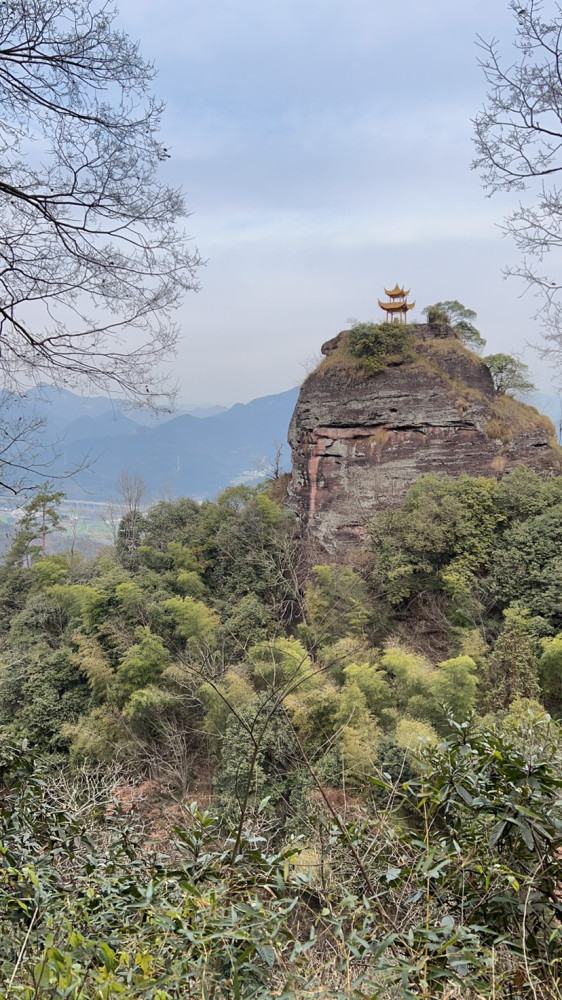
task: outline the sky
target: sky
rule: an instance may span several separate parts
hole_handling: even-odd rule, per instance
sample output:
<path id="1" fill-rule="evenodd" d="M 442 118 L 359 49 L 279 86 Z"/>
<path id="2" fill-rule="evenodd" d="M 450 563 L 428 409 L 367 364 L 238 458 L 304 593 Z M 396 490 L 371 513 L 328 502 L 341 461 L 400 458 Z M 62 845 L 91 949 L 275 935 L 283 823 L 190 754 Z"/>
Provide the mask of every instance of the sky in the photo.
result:
<path id="1" fill-rule="evenodd" d="M 175 371 L 184 402 L 231 404 L 290 389 L 301 382 L 319 354 L 321 344 L 349 325 L 349 319 L 381 320 L 377 298 L 396 283 L 410 288 L 419 318 L 425 304 L 455 298 L 478 313 L 476 324 L 488 341 L 486 352 L 521 353 L 542 391 L 550 389 L 550 372 L 526 344 L 540 339 L 540 327 L 532 319 L 537 304 L 515 279 L 505 280 L 501 271 L 518 257 L 498 226 L 517 198 L 503 193 L 488 199 L 470 163 L 474 155 L 471 119 L 485 103 L 486 84 L 478 62 L 477 36 L 498 38 L 508 59 L 515 28 L 505 0 L 427 0 L 237 0 L 120 0 L 121 23 L 159 70 L 154 91 L 167 102 L 162 137 L 172 156 L 162 169 L 166 179 L 183 188 L 191 215 L 186 225 L 206 263 L 200 274 L 201 291 L 187 296 L 177 315 L 183 335 Z"/>

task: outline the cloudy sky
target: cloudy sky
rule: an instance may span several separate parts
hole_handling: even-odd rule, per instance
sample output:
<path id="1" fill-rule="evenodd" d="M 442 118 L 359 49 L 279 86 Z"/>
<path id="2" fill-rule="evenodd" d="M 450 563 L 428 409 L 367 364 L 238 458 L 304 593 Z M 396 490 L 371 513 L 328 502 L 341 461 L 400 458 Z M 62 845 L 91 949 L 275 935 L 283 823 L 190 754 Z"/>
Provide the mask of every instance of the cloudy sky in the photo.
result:
<path id="1" fill-rule="evenodd" d="M 184 401 L 232 403 L 291 388 L 301 380 L 323 342 L 346 326 L 349 318 L 375 319 L 383 286 L 406 283 L 420 308 L 439 299 L 458 299 L 475 310 L 490 351 L 523 352 L 543 390 L 549 387 L 548 371 L 524 345 L 541 334 L 533 320 L 534 302 L 514 279 L 504 281 L 501 270 L 516 254 L 497 226 L 515 199 L 503 194 L 487 200 L 470 162 L 473 156 L 471 119 L 485 99 L 485 83 L 477 62 L 476 36 L 500 38 L 507 57 L 514 29 L 506 0 L 428 0 L 214 0 L 120 0 L 121 22 L 159 69 L 156 92 L 168 102 L 163 139 L 173 155 L 166 168 L 169 179 L 183 187 L 190 210 L 189 229 L 207 264 L 201 275 L 202 290 L 186 299 L 180 314 L 183 338 L 177 371 Z"/>

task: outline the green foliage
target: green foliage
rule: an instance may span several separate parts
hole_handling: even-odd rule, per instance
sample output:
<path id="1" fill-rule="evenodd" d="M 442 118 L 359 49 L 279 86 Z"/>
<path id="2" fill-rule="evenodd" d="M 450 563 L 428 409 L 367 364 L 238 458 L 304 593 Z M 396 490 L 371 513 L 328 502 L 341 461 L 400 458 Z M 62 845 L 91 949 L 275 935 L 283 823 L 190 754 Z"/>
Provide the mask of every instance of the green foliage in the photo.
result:
<path id="1" fill-rule="evenodd" d="M 355 791 L 363 789 L 376 769 L 377 754 L 381 733 L 372 719 L 355 717 L 351 723 L 342 728 L 340 750 L 343 775 L 347 786 L 352 786 Z"/>
<path id="2" fill-rule="evenodd" d="M 547 698 L 552 699 L 559 711 L 562 704 L 562 633 L 554 637 L 542 639 L 542 646 L 543 651 L 539 661 L 539 671 L 541 682 L 541 686 Z"/>
<path id="3" fill-rule="evenodd" d="M 276 712 L 268 721 L 267 700 L 263 695 L 239 709 L 235 717 L 232 712 L 228 715 L 225 731 L 220 744 L 220 764 L 215 774 L 214 786 L 217 802 L 226 823 L 237 824 L 245 816 L 250 817 L 260 813 L 260 805 L 266 798 L 268 812 L 271 817 L 274 809 L 290 801 L 296 759 L 298 754 L 291 725 L 284 713 Z"/>
<path id="4" fill-rule="evenodd" d="M 170 788 L 183 818 L 173 839 L 158 808 L 158 831 L 167 858 L 150 854 L 151 829 L 137 843 L 132 812 L 124 825 L 99 799 L 90 811 L 80 798 L 77 815 L 88 816 L 88 838 L 46 785 L 46 770 L 15 750 L 0 760 L 2 793 L 0 871 L 0 975 L 11 977 L 20 952 L 12 993 L 30 1000 L 44 996 L 168 997 L 438 996 L 457 987 L 461 995 L 487 995 L 493 963 L 496 996 L 519 970 L 524 947 L 528 987 L 555 979 L 558 959 L 557 905 L 552 889 L 559 841 L 560 733 L 539 702 L 560 708 L 562 667 L 558 567 L 562 536 L 562 478 L 543 481 L 527 470 L 517 470 L 500 481 L 432 476 L 419 479 L 398 509 L 380 514 L 373 527 L 373 562 L 362 569 L 327 564 L 308 569 L 295 541 L 293 521 L 262 492 L 246 487 L 230 489 L 215 503 L 161 505 L 143 518 L 136 561 L 125 568 L 107 553 L 92 562 L 48 556 L 26 567 L 12 563 L 0 567 L 0 604 L 7 618 L 0 633 L 0 719 L 11 736 L 24 737 L 79 771 L 107 774 L 117 760 L 135 782 L 151 776 L 151 788 Z M 185 791 L 198 781 L 207 795 L 211 780 L 217 818 L 185 810 Z M 302 857 L 312 859 L 309 883 L 284 849 L 294 831 L 302 837 Z"/>
<path id="5" fill-rule="evenodd" d="M 32 761 L 26 750 L 0 746 L 3 806 L 0 816 L 0 976 L 18 998 L 79 996 L 181 998 L 258 998 L 304 996 L 442 996 L 456 988 L 460 995 L 501 995 L 523 971 L 530 993 L 549 995 L 558 977 L 560 954 L 557 889 L 561 835 L 560 807 L 559 727 L 528 708 L 506 725 L 452 725 L 444 741 L 407 750 L 416 766 L 397 763 L 397 784 L 388 776 L 374 779 L 374 788 L 388 793 L 385 807 L 355 805 L 348 818 L 320 809 L 310 820 L 317 839 L 308 846 L 300 841 L 277 847 L 249 831 L 231 835 L 215 817 L 192 806 L 176 829 L 171 856 L 153 854 L 131 824 L 110 813 L 98 829 L 75 787 L 79 810 L 69 814 L 46 763 Z M 251 787 L 251 809 L 264 830 L 273 800 L 289 803 L 292 793 L 284 778 L 294 752 L 290 731 L 280 716 L 268 732 Z M 243 735 L 233 733 L 222 774 L 221 797 L 238 804 L 251 753 Z M 352 782 L 368 775 L 369 742 L 364 731 L 354 731 L 345 745 Z M 312 885 L 302 866 L 307 855 L 319 870 Z M 329 975 L 326 966 L 326 944 L 330 945 Z"/>
<path id="6" fill-rule="evenodd" d="M 562 477 L 542 479 L 534 470 L 520 466 L 499 481 L 496 495 L 498 504 L 508 522 L 523 521 L 542 513 L 548 508 L 562 501 Z"/>
<path id="7" fill-rule="evenodd" d="M 354 680 L 348 680 L 341 692 L 341 696 L 339 700 L 338 721 L 340 725 L 346 728 L 363 729 L 368 726 L 370 719 L 366 694 Z"/>
<path id="8" fill-rule="evenodd" d="M 270 633 L 274 633 L 277 629 L 272 613 L 265 603 L 253 594 L 248 594 L 230 607 L 223 623 L 221 631 L 224 643 L 234 658 L 238 658 L 244 654 L 249 646 L 255 645 L 267 639 Z"/>
<path id="9" fill-rule="evenodd" d="M 490 686 L 490 704 L 494 710 L 507 709 L 514 700 L 523 698 L 532 700 L 538 698 L 540 693 L 538 677 L 537 642 L 532 630 L 532 622 L 528 611 L 515 608 L 509 608 L 504 611 L 504 624 L 489 660 Z"/>
<path id="10" fill-rule="evenodd" d="M 306 585 L 305 600 L 309 637 L 315 645 L 330 645 L 345 636 L 364 636 L 369 626 L 372 618 L 368 605 L 368 598 L 364 582 L 358 573 L 346 566 L 328 565 L 313 566 L 311 577 Z"/>
<path id="11" fill-rule="evenodd" d="M 520 521 L 515 521 L 503 534 L 499 540 L 490 575 L 490 592 L 496 600 L 507 605 L 514 603 L 526 608 L 534 615 L 544 616 L 556 627 L 562 624 L 562 609 L 560 603 L 562 584 L 562 502 L 548 507 L 544 512 Z"/>
<path id="12" fill-rule="evenodd" d="M 514 603 L 545 619 L 545 627 L 556 629 L 562 622 L 559 596 L 562 585 L 562 506 L 560 500 L 562 477 L 543 481 L 531 470 L 516 469 L 498 482 L 494 479 L 460 477 L 456 479 L 431 475 L 422 477 L 412 486 L 398 509 L 379 513 L 372 526 L 373 548 L 376 554 L 371 583 L 397 609 L 418 595 L 444 594 L 450 623 L 463 628 L 472 628 L 483 623 L 486 607 L 497 615 Z"/>
<path id="13" fill-rule="evenodd" d="M 145 596 L 139 585 L 129 579 L 125 582 L 117 584 L 115 591 L 115 597 L 122 610 L 129 616 L 136 617 L 140 608 L 145 604 Z"/>
<path id="14" fill-rule="evenodd" d="M 536 390 L 536 386 L 529 380 L 529 369 L 527 365 L 513 356 L 499 353 L 486 356 L 482 359 L 489 369 L 493 380 L 496 392 L 503 395 L 522 395 Z"/>
<path id="15" fill-rule="evenodd" d="M 161 689 L 154 684 L 133 691 L 125 706 L 123 715 L 127 722 L 132 725 L 137 735 L 141 735 L 144 739 L 149 740 L 153 737 L 155 746 L 159 734 L 161 717 L 169 719 L 175 714 L 176 710 L 181 710 L 181 705 L 176 697 L 169 691 Z"/>
<path id="16" fill-rule="evenodd" d="M 225 655 L 241 661 L 249 648 L 284 630 L 273 611 L 278 605 L 289 610 L 296 597 L 289 570 L 284 573 L 294 521 L 259 490 L 243 487 L 229 490 L 213 505 L 182 500 L 158 505 L 135 520 L 135 558 L 126 570 L 110 553 L 88 563 L 51 555 L 33 562 L 28 570 L 13 559 L 0 568 L 0 603 L 6 612 L 2 644 L 4 705 L 0 718 L 13 727 L 15 732 L 52 748 L 66 749 L 71 738 L 71 754 L 81 756 L 89 745 L 96 760 L 106 756 L 105 746 L 118 732 L 121 745 L 133 718 L 140 720 L 145 711 L 148 729 L 159 714 L 156 707 L 178 703 L 177 684 L 187 685 L 199 718 L 188 723 L 205 732 L 204 708 L 192 680 L 173 663 L 178 656 L 194 666 L 204 661 L 208 670 Z M 147 689 L 152 693 L 134 698 L 134 711 L 128 700 L 138 691 Z M 95 719 L 101 720 L 100 740 L 95 732 Z M 111 706 L 110 713 L 94 714 L 105 706 Z"/>
<path id="17" fill-rule="evenodd" d="M 456 300 L 448 300 L 425 307 L 422 311 L 426 315 L 428 324 L 439 324 L 451 326 L 464 344 L 476 350 L 482 349 L 487 342 L 471 321 L 476 318 L 476 312 L 467 308 Z"/>
<path id="18" fill-rule="evenodd" d="M 296 686 L 300 687 L 314 685 L 311 658 L 298 640 L 281 637 L 266 643 L 258 644 L 250 649 L 248 655 L 248 665 L 256 690 L 270 690 L 279 691 L 284 690 L 287 694 Z"/>
<path id="19" fill-rule="evenodd" d="M 173 501 L 160 501 L 151 506 L 144 516 L 142 524 L 143 541 L 146 546 L 160 553 L 165 553 L 169 551 L 170 543 L 189 544 L 197 527 L 200 515 L 200 507 L 195 501 L 187 497 L 183 497 Z"/>
<path id="20" fill-rule="evenodd" d="M 113 706 L 102 705 L 94 707 L 88 714 L 84 714 L 75 722 L 65 723 L 62 728 L 62 734 L 67 741 L 70 762 L 73 767 L 84 767 L 91 768 L 101 764 L 110 770 L 120 758 L 120 752 L 123 745 L 125 736 L 121 720 Z"/>
<path id="21" fill-rule="evenodd" d="M 390 365 L 398 365 L 410 360 L 414 357 L 414 337 L 411 326 L 404 324 L 381 323 L 383 324 L 361 323 L 354 326 L 349 333 L 348 342 L 348 348 L 351 354 L 360 360 L 362 365 L 368 372 L 375 374 L 383 370 Z"/>
<path id="22" fill-rule="evenodd" d="M 39 590 L 43 590 L 53 585 L 62 583 L 68 578 L 69 572 L 69 568 L 66 558 L 62 555 L 54 555 L 52 556 L 47 556 L 41 560 L 33 563 L 32 568 L 32 578 L 34 582 L 34 587 Z"/>
<path id="23" fill-rule="evenodd" d="M 212 647 L 215 643 L 219 622 L 217 614 L 200 601 L 196 601 L 191 596 L 171 598 L 163 602 L 163 607 L 167 610 L 175 625 L 176 633 L 188 646 L 195 648 L 200 644 Z"/>
<path id="24" fill-rule="evenodd" d="M 329 682 L 302 690 L 298 689 L 294 694 L 289 694 L 285 700 L 284 704 L 290 715 L 293 725 L 303 740 L 315 748 L 320 741 L 329 740 L 337 730 L 342 712 L 342 697 L 337 687 Z"/>
<path id="25" fill-rule="evenodd" d="M 477 688 L 476 665 L 469 656 L 458 656 L 443 662 L 434 668 L 422 657 L 406 653 L 399 649 L 388 649 L 381 659 L 381 665 L 394 680 L 395 692 L 394 696 L 400 710 L 406 717 L 428 722 L 438 729 L 446 726 L 447 714 L 460 722 L 469 715 L 474 708 Z"/>
<path id="26" fill-rule="evenodd" d="M 361 692 L 365 699 L 365 705 L 377 719 L 379 723 L 384 725 L 387 717 L 387 710 L 393 703 L 392 691 L 386 679 L 386 672 L 376 665 L 368 663 L 355 664 L 351 663 L 345 667 L 343 672 L 345 680 L 344 691 L 350 686 L 354 686 Z"/>
<path id="27" fill-rule="evenodd" d="M 205 682 L 199 687 L 199 693 L 205 705 L 205 729 L 213 739 L 212 743 L 213 749 L 217 750 L 220 746 L 220 739 L 226 732 L 227 724 L 233 713 L 236 714 L 255 700 L 256 691 L 249 681 L 239 673 L 229 669 L 221 681 L 213 684 Z"/>
<path id="28" fill-rule="evenodd" d="M 11 973 L 32 923 L 12 989 L 26 1000 L 61 995 L 170 997 L 334 995 L 437 996 L 454 987 L 485 996 L 493 961 L 497 997 L 525 946 L 530 984 L 556 975 L 558 941 L 551 888 L 558 841 L 559 731 L 539 702 L 560 710 L 562 666 L 559 562 L 562 549 L 562 477 L 545 480 L 521 468 L 501 480 L 428 476 L 417 480 L 398 509 L 381 513 L 373 526 L 373 560 L 362 569 L 333 564 L 307 568 L 289 516 L 260 490 L 236 486 L 213 503 L 167 502 L 142 516 L 133 559 L 125 568 L 108 552 L 90 562 L 55 556 L 0 566 L 0 720 L 11 737 L 24 738 L 81 772 L 107 774 L 116 761 L 135 780 L 171 789 L 180 810 L 192 782 L 213 790 L 218 819 L 191 811 L 162 859 L 149 853 L 150 829 L 141 846 L 99 799 L 89 816 L 87 842 L 73 817 L 58 814 L 41 765 L 39 787 L 24 753 L 12 752 L 0 785 L 11 809 L 11 773 L 27 774 L 27 819 L 13 806 L 20 833 L 5 832 L 8 854 L 0 854 L 0 901 L 10 897 L 0 950 L 0 974 Z M 294 832 L 303 837 L 303 854 L 313 865 L 308 886 L 283 850 Z M 161 814 L 156 836 L 168 837 Z M 330 982 L 326 977 L 326 947 L 331 955 Z"/>
<path id="29" fill-rule="evenodd" d="M 370 578 L 348 566 L 318 565 L 299 581 L 293 558 L 293 524 L 268 496 L 247 487 L 229 489 L 215 504 L 165 503 L 143 533 L 138 566 L 128 572 L 107 553 L 89 564 L 51 555 L 26 568 L 8 564 L 0 569 L 0 599 L 9 611 L 2 642 L 2 719 L 13 731 L 51 749 L 106 759 L 112 740 L 122 754 L 132 734 L 144 741 L 148 760 L 152 740 L 160 756 L 165 725 L 176 726 L 180 742 L 193 733 L 193 755 L 204 738 L 213 754 L 220 756 L 230 712 L 267 695 L 284 706 L 308 753 L 329 753 L 338 758 L 334 781 L 346 774 L 357 789 L 381 739 L 395 738 L 402 718 L 444 731 L 446 709 L 461 721 L 474 706 L 504 708 L 520 696 L 540 698 L 537 676 L 550 706 L 558 705 L 555 674 L 537 666 L 538 640 L 561 625 L 558 582 L 562 480 L 543 480 L 521 468 L 501 480 L 424 476 L 413 486 L 399 509 L 380 514 L 373 528 L 375 559 Z M 419 615 L 438 622 L 436 646 L 423 657 L 404 650 L 416 647 Z M 383 640 L 394 627 L 406 646 L 381 653 L 369 644 Z M 530 609 L 529 630 L 510 619 L 501 631 L 502 610 Z M 365 756 L 358 754 L 364 737 Z"/>
<path id="30" fill-rule="evenodd" d="M 153 634 L 147 626 L 140 626 L 135 631 L 135 636 L 139 641 L 129 649 L 119 662 L 116 673 L 115 682 L 110 690 L 111 699 L 118 705 L 122 707 L 131 695 L 139 689 L 151 685 L 160 678 L 164 671 L 171 661 L 170 654 L 160 637 Z"/>
<path id="31" fill-rule="evenodd" d="M 163 998 L 175 997 L 269 998 L 272 975 L 286 975 L 281 958 L 284 948 L 306 951 L 306 936 L 301 945 L 287 921 L 304 881 L 290 870 L 298 845 L 265 853 L 258 838 L 243 837 L 237 846 L 235 871 L 230 864 L 233 840 L 225 837 L 215 818 L 192 807 L 176 835 L 174 864 L 166 868 L 166 859 L 149 852 L 134 833 L 118 819 L 105 821 L 106 833 L 92 839 L 73 815 L 64 812 L 49 781 L 46 765 L 31 762 L 25 753 L 2 747 L 0 767 L 3 781 L 4 808 L 0 817 L 0 928 L 3 942 L 0 951 L 0 977 L 20 999 L 85 996 Z M 296 960 L 290 977 L 295 986 L 306 981 Z"/>
<path id="32" fill-rule="evenodd" d="M 431 674 L 429 681 L 429 688 L 437 705 L 445 707 L 450 716 L 456 720 L 461 721 L 468 717 L 474 710 L 476 701 L 478 683 L 476 674 L 477 670 L 474 660 L 469 656 L 461 655 L 442 662 L 438 665 L 438 669 Z M 444 725 L 443 711 L 437 713 L 434 709 L 433 723 L 436 727 Z"/>
<path id="33" fill-rule="evenodd" d="M 562 830 L 556 792 L 562 786 L 556 732 L 544 727 L 542 719 L 529 714 L 509 733 L 498 728 L 475 727 L 470 723 L 455 727 L 445 743 L 419 753 L 423 778 L 408 785 L 406 793 L 424 828 L 432 830 L 431 840 L 418 839 L 425 861 L 399 873 L 400 879 L 411 878 L 417 867 L 420 888 L 423 892 L 422 872 L 430 872 L 425 891 L 431 899 L 448 898 L 454 924 L 461 909 L 468 912 L 482 942 L 493 942 L 499 932 L 505 944 L 516 956 L 526 949 L 532 963 L 559 951 L 555 901 L 556 855 Z M 467 882 L 463 860 L 469 856 L 479 858 Z M 521 898 L 527 909 L 527 922 L 521 923 Z M 414 847 L 412 835 L 406 832 L 406 840 Z"/>
<path id="34" fill-rule="evenodd" d="M 53 650 L 44 640 L 32 644 L 21 659 L 10 659 L 0 666 L 0 683 L 3 695 L 0 710 L 0 723 L 20 738 L 25 736 L 31 743 L 57 752 L 67 749 L 68 741 L 63 732 L 65 726 L 76 721 L 83 712 L 87 711 L 90 703 L 90 690 L 80 666 L 77 665 L 73 650 L 65 646 Z"/>
<path id="35" fill-rule="evenodd" d="M 40 554 L 45 556 L 46 536 L 56 530 L 61 530 L 58 508 L 65 495 L 62 491 L 52 491 L 49 483 L 45 483 L 43 488 L 37 491 L 31 500 L 22 507 L 23 513 L 21 517 L 9 551 L 6 557 L 6 563 L 10 566 L 21 565 L 23 561 L 29 566 Z M 32 544 L 39 539 L 39 544 Z"/>
<path id="36" fill-rule="evenodd" d="M 431 474 L 421 477 L 412 485 L 398 511 L 382 511 L 372 525 L 373 546 L 377 554 L 375 577 L 378 585 L 383 587 L 388 600 L 395 605 L 423 589 L 447 589 L 453 593 L 458 592 L 463 600 L 472 586 L 475 575 L 488 565 L 494 545 L 496 530 L 504 519 L 494 500 L 498 485 L 496 481 L 482 478 L 473 479 L 465 475 L 455 479 Z"/>
<path id="37" fill-rule="evenodd" d="M 420 751 L 425 744 L 429 745 L 437 743 L 438 739 L 437 733 L 431 724 L 405 716 L 397 723 L 395 736 L 398 747 L 410 751 Z"/>
<path id="38" fill-rule="evenodd" d="M 429 324 L 447 325 L 451 325 L 451 316 L 442 303 L 437 303 L 434 305 L 425 307 L 422 311 L 425 315 Z"/>
<path id="39" fill-rule="evenodd" d="M 88 636 L 78 632 L 72 636 L 72 640 L 78 649 L 74 661 L 87 678 L 91 690 L 98 698 L 105 699 L 115 679 L 115 672 L 110 665 L 108 657 L 104 653 L 101 643 L 92 636 Z"/>

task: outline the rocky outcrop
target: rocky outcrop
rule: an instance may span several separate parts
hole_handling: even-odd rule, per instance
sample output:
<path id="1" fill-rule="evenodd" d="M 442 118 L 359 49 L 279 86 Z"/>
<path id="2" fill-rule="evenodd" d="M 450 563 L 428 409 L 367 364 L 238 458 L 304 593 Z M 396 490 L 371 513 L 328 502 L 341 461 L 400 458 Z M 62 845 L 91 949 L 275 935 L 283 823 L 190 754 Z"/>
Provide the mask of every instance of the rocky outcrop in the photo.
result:
<path id="1" fill-rule="evenodd" d="M 305 533 L 328 553 L 341 552 L 363 546 L 368 536 L 368 525 L 378 510 L 398 504 L 413 481 L 424 473 L 498 476 L 520 464 L 543 471 L 560 471 L 561 465 L 553 424 L 533 408 L 495 392 L 490 372 L 480 359 L 461 344 L 451 328 L 441 326 L 422 325 L 416 328 L 414 357 L 406 363 L 391 365 L 372 375 L 347 351 L 347 331 L 322 346 L 325 359 L 303 384 L 288 432 L 294 465 L 286 504 L 297 513 Z"/>

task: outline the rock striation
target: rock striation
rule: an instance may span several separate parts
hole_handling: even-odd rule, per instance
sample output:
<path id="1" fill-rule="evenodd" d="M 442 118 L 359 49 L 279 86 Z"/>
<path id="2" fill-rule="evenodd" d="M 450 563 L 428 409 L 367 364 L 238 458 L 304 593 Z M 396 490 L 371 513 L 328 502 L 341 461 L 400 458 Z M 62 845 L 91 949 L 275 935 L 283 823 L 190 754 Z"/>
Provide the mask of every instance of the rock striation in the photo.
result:
<path id="1" fill-rule="evenodd" d="M 481 359 L 463 346 L 450 326 L 423 324 L 414 329 L 414 353 L 407 362 L 391 364 L 376 374 L 369 373 L 347 348 L 348 330 L 323 345 L 324 360 L 303 383 L 287 435 L 292 451 L 292 477 L 285 503 L 298 515 L 304 534 L 329 554 L 341 554 L 364 546 L 368 536 L 368 525 L 378 510 L 398 504 L 415 478 L 427 473 L 499 476 L 521 464 L 545 473 L 562 471 L 561 454 L 552 422 L 535 409 L 506 396 L 496 394 L 490 372 Z"/>

